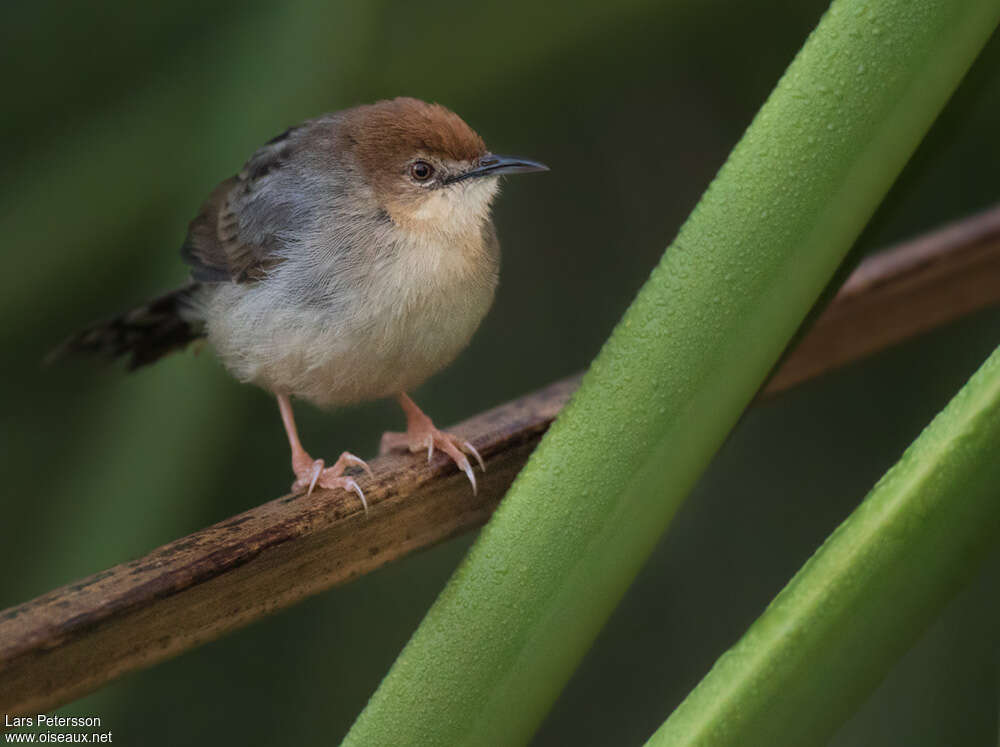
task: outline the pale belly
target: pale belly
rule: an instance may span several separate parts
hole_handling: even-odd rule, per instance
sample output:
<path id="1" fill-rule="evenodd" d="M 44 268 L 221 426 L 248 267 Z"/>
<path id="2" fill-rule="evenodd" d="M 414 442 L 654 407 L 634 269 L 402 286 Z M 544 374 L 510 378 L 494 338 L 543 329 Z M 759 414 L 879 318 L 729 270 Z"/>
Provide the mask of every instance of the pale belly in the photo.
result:
<path id="1" fill-rule="evenodd" d="M 323 408 L 382 398 L 413 389 L 454 360 L 469 341 L 492 302 L 494 284 L 472 283 L 446 292 L 423 296 L 411 294 L 404 303 L 388 303 L 386 294 L 354 300 L 338 309 L 331 305 L 289 305 L 263 287 L 228 285 L 217 286 L 206 303 L 207 335 L 225 366 L 240 380 L 280 393 L 306 399 Z"/>

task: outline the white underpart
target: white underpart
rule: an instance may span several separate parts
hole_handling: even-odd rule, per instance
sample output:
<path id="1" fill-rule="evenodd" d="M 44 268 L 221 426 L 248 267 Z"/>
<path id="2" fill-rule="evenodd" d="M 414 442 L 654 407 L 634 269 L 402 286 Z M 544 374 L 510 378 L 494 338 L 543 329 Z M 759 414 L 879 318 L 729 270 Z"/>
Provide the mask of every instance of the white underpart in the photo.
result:
<path id="1" fill-rule="evenodd" d="M 383 221 L 374 232 L 370 212 L 351 213 L 346 204 L 331 212 L 287 248 L 286 259 L 258 283 L 213 285 L 203 304 L 209 338 L 225 365 L 240 379 L 282 393 L 307 399 L 321 406 L 334 406 L 378 398 L 413 389 L 454 359 L 467 344 L 492 302 L 497 280 L 498 257 L 482 238 L 498 179 L 481 177 L 434 190 L 404 224 Z"/>
<path id="2" fill-rule="evenodd" d="M 445 188 L 438 188 L 430 191 L 424 201 L 412 215 L 414 220 L 426 223 L 428 227 L 432 229 L 444 227 L 451 232 L 461 234 L 476 230 L 482 223 L 484 217 L 488 217 L 489 207 L 498 190 L 499 183 L 497 178 L 479 178 L 458 182 Z"/>

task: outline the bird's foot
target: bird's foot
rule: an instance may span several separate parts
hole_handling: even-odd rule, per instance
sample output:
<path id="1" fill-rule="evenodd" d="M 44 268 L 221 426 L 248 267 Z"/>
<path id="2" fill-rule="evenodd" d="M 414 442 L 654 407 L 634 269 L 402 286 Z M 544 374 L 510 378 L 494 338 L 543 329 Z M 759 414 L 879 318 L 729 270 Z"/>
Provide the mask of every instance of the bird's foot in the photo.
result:
<path id="1" fill-rule="evenodd" d="M 323 459 L 314 459 L 304 452 L 293 459 L 293 468 L 297 478 L 292 486 L 293 493 L 303 493 L 310 494 L 317 487 L 331 489 L 340 488 L 356 493 L 362 502 L 365 512 L 368 513 L 368 505 L 363 491 L 354 479 L 343 474 L 349 466 L 361 467 L 372 478 L 373 473 L 365 461 L 348 452 L 344 452 L 331 467 L 326 468 Z"/>
<path id="2" fill-rule="evenodd" d="M 472 485 L 473 493 L 477 494 L 477 484 L 472 467 L 465 454 L 473 455 L 481 468 L 485 473 L 485 465 L 481 456 L 471 443 L 452 434 L 437 429 L 426 415 L 420 412 L 421 418 L 414 417 L 409 421 L 407 433 L 387 432 L 383 434 L 380 447 L 380 454 L 397 449 L 407 449 L 413 453 L 418 453 L 426 450 L 429 463 L 436 448 L 447 454 L 462 471 L 466 474 Z"/>

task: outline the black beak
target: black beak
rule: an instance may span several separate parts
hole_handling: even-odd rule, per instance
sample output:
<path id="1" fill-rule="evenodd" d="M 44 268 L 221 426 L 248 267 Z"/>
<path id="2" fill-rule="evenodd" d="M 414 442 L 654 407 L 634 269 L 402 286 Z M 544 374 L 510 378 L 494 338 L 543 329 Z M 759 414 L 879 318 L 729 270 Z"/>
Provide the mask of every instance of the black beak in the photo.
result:
<path id="1" fill-rule="evenodd" d="M 518 157 L 487 154 L 480 158 L 476 167 L 466 172 L 450 177 L 445 183 L 453 183 L 470 178 L 506 174 L 548 171 L 548 167 L 542 163 Z"/>

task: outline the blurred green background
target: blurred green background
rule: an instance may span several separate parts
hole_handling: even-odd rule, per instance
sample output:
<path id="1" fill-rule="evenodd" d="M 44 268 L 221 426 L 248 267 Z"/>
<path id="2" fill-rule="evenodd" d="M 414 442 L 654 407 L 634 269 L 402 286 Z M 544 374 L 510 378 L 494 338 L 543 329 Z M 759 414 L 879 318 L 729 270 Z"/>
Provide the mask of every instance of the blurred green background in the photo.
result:
<path id="1" fill-rule="evenodd" d="M 40 358 L 67 333 L 182 282 L 187 274 L 177 254 L 187 223 L 215 183 L 237 171 L 254 148 L 289 125 L 318 113 L 400 94 L 440 101 L 459 112 L 495 150 L 536 157 L 553 167 L 549 175 L 509 181 L 495 211 L 505 255 L 498 301 L 465 355 L 417 392 L 417 399 L 442 426 L 546 384 L 588 363 L 826 6 L 823 0 L 504 3 L 422 2 L 73 2 L 45 0 L 0 7 L 0 57 L 3 61 L 0 314 L 3 430 L 0 434 L 0 606 L 9 606 L 136 555 L 285 492 L 292 478 L 277 408 L 266 393 L 233 382 L 209 353 L 176 355 L 134 375 L 84 361 L 42 370 Z M 731 437 L 537 735 L 536 744 L 636 744 L 645 739 L 1000 341 L 1000 312 L 977 315 L 801 388 L 749 413 Z M 472 541 L 462 537 L 306 602 L 146 672 L 131 675 L 60 712 L 100 716 L 121 745 L 334 743 L 343 735 Z M 983 744 L 997 739 L 998 554 L 836 737 L 835 744 Z M 860 241 L 866 252 L 987 207 L 1000 200 L 1000 38 L 996 34 Z M 298 407 L 303 442 L 315 455 L 374 454 L 380 432 L 403 424 L 395 405 L 378 403 L 329 414 Z"/>

